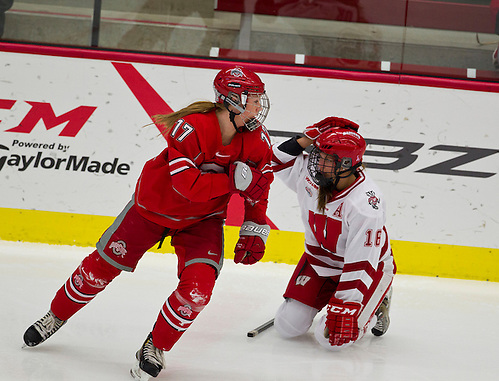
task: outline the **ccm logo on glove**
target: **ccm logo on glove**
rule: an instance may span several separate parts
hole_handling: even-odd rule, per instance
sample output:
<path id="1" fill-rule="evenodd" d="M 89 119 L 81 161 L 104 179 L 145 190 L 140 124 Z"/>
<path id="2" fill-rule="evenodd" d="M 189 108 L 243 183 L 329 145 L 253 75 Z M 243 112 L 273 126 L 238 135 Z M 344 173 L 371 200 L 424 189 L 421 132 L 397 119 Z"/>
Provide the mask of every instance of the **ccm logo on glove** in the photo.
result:
<path id="1" fill-rule="evenodd" d="M 334 314 L 347 315 L 355 316 L 356 315 L 358 311 L 358 307 L 354 308 L 350 308 L 341 306 L 331 305 L 329 309 L 330 312 Z"/>

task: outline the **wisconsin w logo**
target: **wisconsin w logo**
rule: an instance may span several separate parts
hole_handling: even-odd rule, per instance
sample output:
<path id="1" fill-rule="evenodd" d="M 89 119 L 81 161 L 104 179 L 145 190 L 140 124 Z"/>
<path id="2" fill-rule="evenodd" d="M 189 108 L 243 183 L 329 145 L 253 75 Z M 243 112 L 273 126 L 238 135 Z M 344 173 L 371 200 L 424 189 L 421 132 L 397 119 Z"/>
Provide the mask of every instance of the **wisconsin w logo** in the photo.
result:
<path id="1" fill-rule="evenodd" d="M 296 285 L 299 286 L 297 285 L 305 286 L 305 284 L 312 278 L 308 276 L 301 275 L 296 278 Z"/>

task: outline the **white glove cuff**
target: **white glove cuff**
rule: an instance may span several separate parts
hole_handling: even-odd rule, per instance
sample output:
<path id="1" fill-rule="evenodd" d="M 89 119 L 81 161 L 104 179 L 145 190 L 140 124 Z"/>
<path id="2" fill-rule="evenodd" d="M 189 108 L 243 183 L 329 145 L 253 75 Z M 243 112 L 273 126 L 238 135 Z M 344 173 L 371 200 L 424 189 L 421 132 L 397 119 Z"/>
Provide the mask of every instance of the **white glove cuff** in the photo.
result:
<path id="1" fill-rule="evenodd" d="M 270 232 L 270 226 L 268 225 L 260 225 L 255 223 L 251 221 L 245 221 L 241 226 L 239 233 L 240 236 L 258 236 L 262 239 L 264 243 L 266 243 L 268 236 Z"/>

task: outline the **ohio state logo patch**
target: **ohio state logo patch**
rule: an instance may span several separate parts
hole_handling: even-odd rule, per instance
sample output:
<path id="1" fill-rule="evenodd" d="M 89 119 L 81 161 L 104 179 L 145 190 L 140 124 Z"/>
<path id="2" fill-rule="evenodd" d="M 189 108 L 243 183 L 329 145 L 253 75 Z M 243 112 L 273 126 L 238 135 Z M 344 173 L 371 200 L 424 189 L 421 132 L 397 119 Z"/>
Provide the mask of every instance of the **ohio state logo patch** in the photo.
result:
<path id="1" fill-rule="evenodd" d="M 376 196 L 374 191 L 369 191 L 365 193 L 368 197 L 368 203 L 376 210 L 379 208 L 378 205 L 380 201 L 381 200 L 377 197 Z"/>
<path id="2" fill-rule="evenodd" d="M 74 285 L 78 288 L 81 288 L 83 284 L 83 278 L 81 274 L 78 274 L 74 276 L 73 281 Z"/>
<path id="3" fill-rule="evenodd" d="M 124 241 L 120 240 L 119 241 L 115 241 L 110 244 L 109 247 L 116 256 L 123 257 L 127 254 L 126 245 L 126 244 Z"/>
<path id="4" fill-rule="evenodd" d="M 190 317 L 192 313 L 192 310 L 190 306 L 188 305 L 183 305 L 185 306 L 180 306 L 178 309 L 178 311 L 181 315 L 186 317 Z"/>
<path id="5" fill-rule="evenodd" d="M 243 75 L 242 71 L 238 68 L 235 68 L 230 71 L 230 75 L 234 76 L 235 77 L 242 77 Z"/>

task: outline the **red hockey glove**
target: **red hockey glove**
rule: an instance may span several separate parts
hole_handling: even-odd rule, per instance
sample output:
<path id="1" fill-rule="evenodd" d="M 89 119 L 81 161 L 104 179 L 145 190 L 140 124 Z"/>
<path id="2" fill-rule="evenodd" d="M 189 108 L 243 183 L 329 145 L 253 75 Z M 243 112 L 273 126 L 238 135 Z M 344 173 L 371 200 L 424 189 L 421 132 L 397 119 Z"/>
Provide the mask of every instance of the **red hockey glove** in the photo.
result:
<path id="1" fill-rule="evenodd" d="M 358 131 L 359 125 L 349 120 L 344 118 L 334 117 L 328 117 L 311 126 L 305 128 L 304 133 L 305 136 L 312 140 L 316 140 L 321 134 L 333 128 L 341 128 L 350 129 L 354 131 Z"/>
<path id="2" fill-rule="evenodd" d="M 235 247 L 234 254 L 235 252 L 234 261 L 236 263 L 242 263 L 248 265 L 256 263 L 263 257 L 265 249 L 265 245 L 270 229 L 270 225 L 260 225 L 250 221 L 245 221 L 241 227 L 240 232 L 240 237 Z"/>
<path id="3" fill-rule="evenodd" d="M 258 170 L 250 167 L 243 162 L 237 161 L 230 166 L 229 173 L 231 191 L 237 191 L 245 198 L 252 202 L 257 202 L 263 195 L 267 189 L 268 183 L 268 179 Z"/>
<path id="4" fill-rule="evenodd" d="M 329 302 L 327 308 L 327 312 L 326 329 L 329 333 L 329 343 L 333 346 L 340 346 L 356 340 L 359 335 L 359 331 L 357 319 L 360 313 L 362 307 L 360 303 L 354 302 L 345 302 L 339 299 L 333 297 Z"/>

